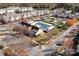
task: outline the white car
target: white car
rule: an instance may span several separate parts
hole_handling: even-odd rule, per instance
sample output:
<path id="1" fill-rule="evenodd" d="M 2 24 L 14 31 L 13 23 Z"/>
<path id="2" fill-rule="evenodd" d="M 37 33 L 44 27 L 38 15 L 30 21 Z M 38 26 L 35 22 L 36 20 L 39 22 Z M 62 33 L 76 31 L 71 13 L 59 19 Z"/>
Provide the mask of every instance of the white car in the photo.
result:
<path id="1" fill-rule="evenodd" d="M 28 13 L 27 18 L 29 18 L 33 15 L 29 14 Z"/>
<path id="2" fill-rule="evenodd" d="M 34 15 L 32 16 L 37 16 L 37 13 L 35 12 L 31 13 Z"/>
<path id="3" fill-rule="evenodd" d="M 10 12 L 15 12 L 15 10 L 13 9 L 9 9 L 7 10 L 8 14 Z"/>
<path id="4" fill-rule="evenodd" d="M 15 16 L 17 17 L 14 19 L 18 20 L 22 18 L 20 16 Z"/>

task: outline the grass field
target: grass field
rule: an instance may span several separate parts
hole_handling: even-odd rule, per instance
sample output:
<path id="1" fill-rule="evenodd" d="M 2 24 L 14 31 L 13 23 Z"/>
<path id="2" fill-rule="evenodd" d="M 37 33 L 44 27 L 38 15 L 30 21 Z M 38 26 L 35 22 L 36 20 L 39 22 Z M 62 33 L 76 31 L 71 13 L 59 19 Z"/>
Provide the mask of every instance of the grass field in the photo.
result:
<path id="1" fill-rule="evenodd" d="M 58 28 L 55 28 L 53 29 L 47 33 L 45 33 L 42 35 L 40 35 L 32 39 L 41 44 L 43 44 L 49 40 L 49 39 L 53 39 L 54 41 L 54 39 L 59 33 L 63 31 L 64 30 L 62 30 Z"/>

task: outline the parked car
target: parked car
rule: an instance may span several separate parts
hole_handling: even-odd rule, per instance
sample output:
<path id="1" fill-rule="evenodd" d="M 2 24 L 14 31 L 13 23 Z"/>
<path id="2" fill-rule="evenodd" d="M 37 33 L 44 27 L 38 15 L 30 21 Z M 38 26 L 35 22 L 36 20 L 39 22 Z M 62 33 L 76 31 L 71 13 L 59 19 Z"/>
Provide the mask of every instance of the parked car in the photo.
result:
<path id="1" fill-rule="evenodd" d="M 0 23 L 5 24 L 4 18 L 1 16 L 0 17 Z"/>

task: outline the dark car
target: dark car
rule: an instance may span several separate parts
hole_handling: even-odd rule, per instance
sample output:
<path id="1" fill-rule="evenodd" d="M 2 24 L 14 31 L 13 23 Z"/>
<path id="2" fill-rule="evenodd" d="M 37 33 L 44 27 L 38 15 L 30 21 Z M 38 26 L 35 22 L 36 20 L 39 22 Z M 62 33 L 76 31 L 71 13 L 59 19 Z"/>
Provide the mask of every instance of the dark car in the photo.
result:
<path id="1" fill-rule="evenodd" d="M 5 24 L 4 18 L 1 16 L 0 17 L 0 23 Z"/>
<path id="2" fill-rule="evenodd" d="M 43 50 L 43 52 L 49 52 L 54 50 L 52 49 L 47 49 Z"/>
<path id="3" fill-rule="evenodd" d="M 77 28 L 79 28 L 79 24 L 75 26 L 77 26 Z"/>

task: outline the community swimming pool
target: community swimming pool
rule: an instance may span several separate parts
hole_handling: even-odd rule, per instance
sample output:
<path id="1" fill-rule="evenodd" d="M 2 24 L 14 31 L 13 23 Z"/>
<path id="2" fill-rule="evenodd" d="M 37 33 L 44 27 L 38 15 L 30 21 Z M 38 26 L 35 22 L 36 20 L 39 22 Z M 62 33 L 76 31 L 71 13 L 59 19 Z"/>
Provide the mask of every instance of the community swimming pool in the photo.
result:
<path id="1" fill-rule="evenodd" d="M 55 28 L 55 26 L 51 24 L 43 22 L 44 21 L 37 21 L 33 22 L 35 21 L 29 21 L 31 22 L 27 22 L 32 25 L 35 24 L 35 26 L 43 30 L 44 31 L 48 31 L 54 28 Z"/>
<path id="2" fill-rule="evenodd" d="M 36 24 L 37 27 L 45 31 L 48 31 L 54 28 L 55 28 L 55 26 L 51 24 L 46 23 L 41 21 L 37 21 Z"/>

